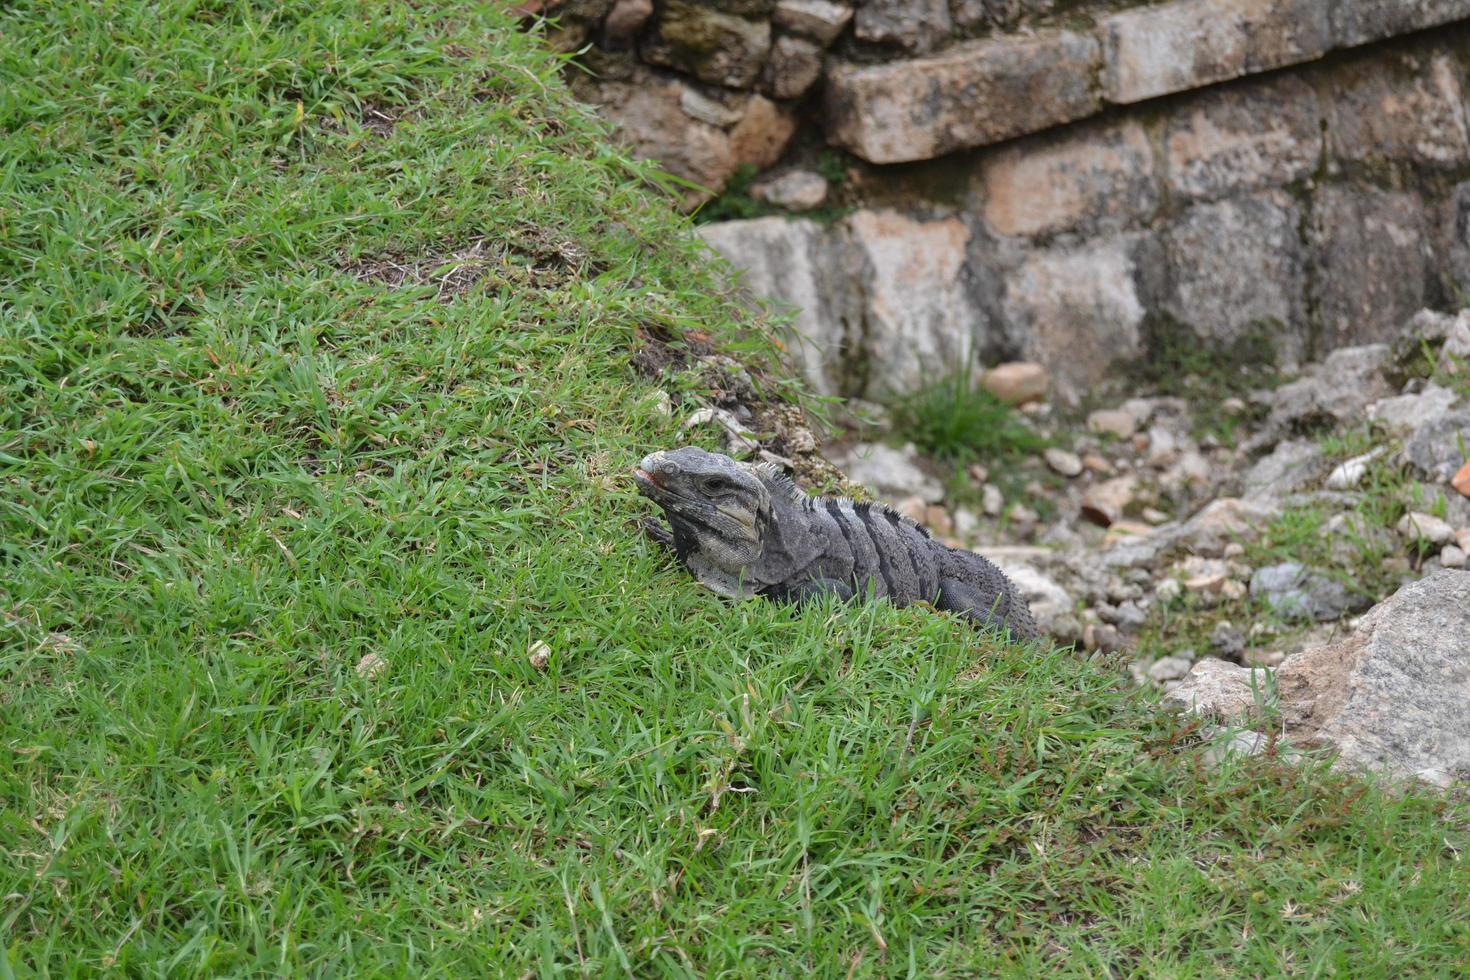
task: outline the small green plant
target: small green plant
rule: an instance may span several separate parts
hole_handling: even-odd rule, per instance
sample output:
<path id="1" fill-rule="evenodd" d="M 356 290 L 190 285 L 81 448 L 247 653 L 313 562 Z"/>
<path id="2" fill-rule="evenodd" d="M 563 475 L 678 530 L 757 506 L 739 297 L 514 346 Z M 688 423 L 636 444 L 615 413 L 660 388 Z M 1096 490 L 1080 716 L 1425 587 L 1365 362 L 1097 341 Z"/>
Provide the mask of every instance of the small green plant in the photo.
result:
<path id="1" fill-rule="evenodd" d="M 1015 411 L 978 384 L 969 371 L 958 371 L 902 400 L 894 406 L 896 427 L 900 434 L 936 459 L 959 463 L 1010 457 L 1036 452 L 1048 445 L 1047 440 L 1017 416 Z"/>
<path id="2" fill-rule="evenodd" d="M 776 208 L 751 196 L 751 188 L 760 172 L 753 164 L 741 164 L 729 179 L 722 192 L 699 209 L 692 217 L 696 223 L 707 223 L 754 218 L 776 213 Z"/>

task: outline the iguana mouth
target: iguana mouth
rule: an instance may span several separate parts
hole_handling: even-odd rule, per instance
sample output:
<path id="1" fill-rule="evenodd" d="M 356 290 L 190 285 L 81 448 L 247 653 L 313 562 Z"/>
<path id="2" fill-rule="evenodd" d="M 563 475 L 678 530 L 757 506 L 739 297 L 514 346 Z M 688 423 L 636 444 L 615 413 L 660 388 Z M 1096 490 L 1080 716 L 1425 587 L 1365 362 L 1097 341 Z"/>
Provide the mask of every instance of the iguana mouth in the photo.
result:
<path id="1" fill-rule="evenodd" d="M 635 468 L 634 472 L 635 478 L 662 490 L 667 489 L 659 479 L 656 474 L 650 472 L 642 468 Z"/>

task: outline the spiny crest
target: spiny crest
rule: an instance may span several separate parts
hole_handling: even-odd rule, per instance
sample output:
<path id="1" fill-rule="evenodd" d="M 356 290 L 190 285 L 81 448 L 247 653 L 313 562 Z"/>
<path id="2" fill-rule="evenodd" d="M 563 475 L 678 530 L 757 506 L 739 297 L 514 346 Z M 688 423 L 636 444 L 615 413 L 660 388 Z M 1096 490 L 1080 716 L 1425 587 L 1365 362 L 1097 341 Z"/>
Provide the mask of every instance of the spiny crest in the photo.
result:
<path id="1" fill-rule="evenodd" d="M 787 474 L 774 464 L 764 461 L 757 463 L 748 464 L 775 494 L 782 494 L 790 501 L 808 509 L 815 506 L 818 498 L 813 497 L 796 484 Z M 869 501 L 857 501 L 845 496 L 828 498 L 823 498 L 839 505 L 845 505 L 860 515 L 874 512 L 896 524 L 906 525 L 915 529 L 926 538 L 933 538 L 928 528 L 881 502 Z"/>
<path id="2" fill-rule="evenodd" d="M 774 464 L 765 461 L 757 463 L 749 464 L 754 472 L 765 482 L 774 495 L 782 495 L 789 501 L 805 507 L 812 507 L 812 497 L 796 484 L 787 474 Z"/>

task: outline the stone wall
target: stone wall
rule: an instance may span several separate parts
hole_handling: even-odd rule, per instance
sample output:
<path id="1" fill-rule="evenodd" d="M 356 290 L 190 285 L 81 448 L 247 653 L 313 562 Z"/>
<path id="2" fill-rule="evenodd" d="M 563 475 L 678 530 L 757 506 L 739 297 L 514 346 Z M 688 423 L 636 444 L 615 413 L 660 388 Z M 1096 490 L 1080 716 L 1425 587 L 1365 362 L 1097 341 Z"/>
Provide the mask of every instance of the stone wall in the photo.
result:
<path id="1" fill-rule="evenodd" d="M 1388 336 L 1422 306 L 1446 306 L 1470 288 L 1470 0 L 1179 0 L 1151 5 L 1031 0 L 869 0 L 854 7 L 825 0 L 615 0 L 572 0 L 560 8 L 563 44 L 590 44 L 573 84 L 617 122 L 636 149 L 709 190 L 689 192 L 690 206 L 703 203 L 746 164 L 767 172 L 751 191 L 787 214 L 704 226 L 706 239 L 742 269 L 753 291 L 795 305 L 801 364 L 826 392 L 873 397 L 910 389 L 965 359 L 1037 358 L 1051 367 L 1063 400 L 1077 400 L 1119 361 L 1148 356 L 1150 343 L 1171 332 L 1221 344 L 1266 334 L 1285 361 Z"/>

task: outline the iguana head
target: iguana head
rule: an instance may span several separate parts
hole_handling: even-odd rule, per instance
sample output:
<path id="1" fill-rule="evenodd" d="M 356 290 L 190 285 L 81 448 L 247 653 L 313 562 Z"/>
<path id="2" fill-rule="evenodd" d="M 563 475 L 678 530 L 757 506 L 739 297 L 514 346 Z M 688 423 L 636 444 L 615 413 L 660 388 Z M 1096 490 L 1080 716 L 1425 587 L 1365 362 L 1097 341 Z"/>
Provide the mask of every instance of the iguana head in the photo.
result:
<path id="1" fill-rule="evenodd" d="M 703 561 L 734 574 L 757 560 L 761 554 L 765 523 L 771 508 L 770 490 L 754 469 L 727 456 L 689 447 L 646 455 L 634 472 L 639 491 L 659 505 L 664 511 L 674 531 L 676 548 L 697 554 Z"/>

